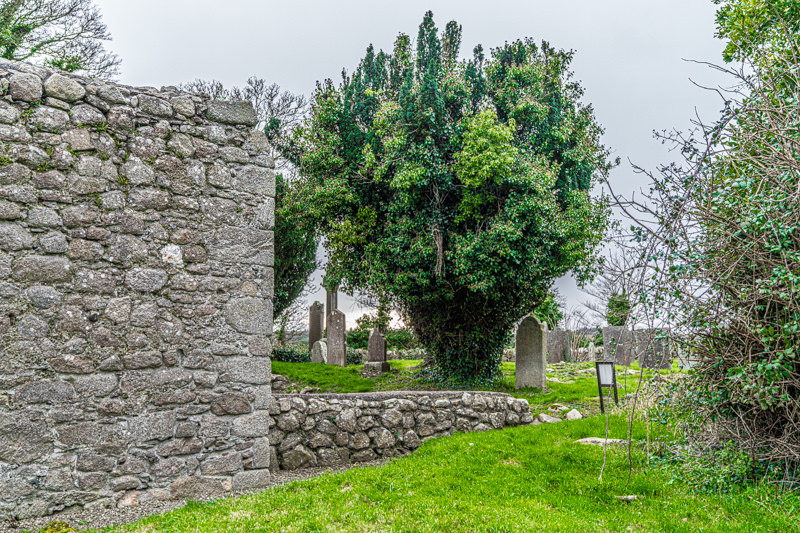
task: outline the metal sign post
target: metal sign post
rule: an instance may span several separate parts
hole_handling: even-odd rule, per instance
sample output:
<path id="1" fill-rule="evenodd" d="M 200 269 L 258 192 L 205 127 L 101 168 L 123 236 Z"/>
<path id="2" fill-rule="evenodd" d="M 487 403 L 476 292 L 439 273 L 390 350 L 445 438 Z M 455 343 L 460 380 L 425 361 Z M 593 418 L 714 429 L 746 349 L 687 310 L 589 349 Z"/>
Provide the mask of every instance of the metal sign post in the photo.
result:
<path id="1" fill-rule="evenodd" d="M 601 413 L 605 413 L 605 409 L 603 397 L 603 387 L 613 388 L 615 405 L 618 405 L 618 398 L 616 376 L 615 366 L 613 362 L 598 362 L 596 364 L 596 369 L 600 402 Z"/>

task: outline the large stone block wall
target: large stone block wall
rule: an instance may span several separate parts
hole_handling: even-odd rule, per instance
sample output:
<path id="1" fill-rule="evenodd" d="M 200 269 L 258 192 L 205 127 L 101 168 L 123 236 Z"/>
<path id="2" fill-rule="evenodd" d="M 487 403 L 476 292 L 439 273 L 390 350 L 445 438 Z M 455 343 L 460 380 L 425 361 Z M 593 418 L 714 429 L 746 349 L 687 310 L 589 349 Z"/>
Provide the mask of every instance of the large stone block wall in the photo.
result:
<path id="1" fill-rule="evenodd" d="M 427 440 L 460 432 L 483 431 L 533 423 L 528 401 L 502 393 L 480 392 L 429 392 L 425 391 L 346 394 L 275 394 L 270 409 L 270 421 L 269 442 L 271 446 L 271 468 L 290 470 L 307 467 L 354 463 L 410 453 Z"/>
<path id="2" fill-rule="evenodd" d="M 0 367 L 0 518 L 41 515 L 68 507 L 129 505 L 149 499 L 206 497 L 261 486 L 269 481 L 270 337 L 272 332 L 274 176 L 264 134 L 253 130 L 257 118 L 249 103 L 210 101 L 169 88 L 126 87 L 18 63 L 0 62 Z"/>

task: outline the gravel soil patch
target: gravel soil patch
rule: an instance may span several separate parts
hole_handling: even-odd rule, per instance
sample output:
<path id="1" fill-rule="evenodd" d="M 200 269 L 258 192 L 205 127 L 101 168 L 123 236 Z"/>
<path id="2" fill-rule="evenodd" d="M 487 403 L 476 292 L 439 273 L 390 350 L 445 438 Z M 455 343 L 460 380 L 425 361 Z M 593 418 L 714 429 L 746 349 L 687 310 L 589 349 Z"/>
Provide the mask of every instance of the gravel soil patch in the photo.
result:
<path id="1" fill-rule="evenodd" d="M 114 526 L 134 522 L 142 518 L 171 511 L 185 505 L 186 501 L 177 500 L 162 502 L 150 502 L 131 507 L 100 509 L 69 509 L 49 516 L 15 521 L 0 521 L 0 533 L 37 533 L 51 523 L 55 521 L 61 521 L 78 531 Z M 326 474 L 344 471 L 349 469 L 376 466 L 386 463 L 388 458 L 354 465 L 339 465 L 327 467 L 320 467 L 291 471 L 280 471 L 272 473 L 270 486 L 258 491 L 268 490 L 293 482 L 318 477 Z M 241 495 L 236 493 L 230 497 Z"/>

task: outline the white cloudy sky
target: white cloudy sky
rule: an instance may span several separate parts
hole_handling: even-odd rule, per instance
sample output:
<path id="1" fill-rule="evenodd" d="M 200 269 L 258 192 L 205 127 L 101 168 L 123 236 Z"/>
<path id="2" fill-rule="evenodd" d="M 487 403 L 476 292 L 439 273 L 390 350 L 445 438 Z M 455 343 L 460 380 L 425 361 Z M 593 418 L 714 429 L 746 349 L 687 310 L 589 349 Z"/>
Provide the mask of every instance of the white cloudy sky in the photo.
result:
<path id="1" fill-rule="evenodd" d="M 469 53 L 477 42 L 487 49 L 518 38 L 545 39 L 556 47 L 576 50 L 573 71 L 586 90 L 585 100 L 593 104 L 599 122 L 606 128 L 605 142 L 624 163 L 613 171 L 611 180 L 615 190 L 628 193 L 646 185 L 640 176 L 633 175 L 628 159 L 648 169 L 670 160 L 672 154 L 651 136 L 653 130 L 688 128 L 695 113 L 713 120 L 722 104 L 717 96 L 694 85 L 714 86 L 727 81 L 709 68 L 687 60 L 719 62 L 723 43 L 714 38 L 714 6 L 710 0 L 496 0 L 478 3 L 461 0 L 407 0 L 400 2 L 353 0 L 135 0 L 96 0 L 114 39 L 109 47 L 123 58 L 121 82 L 133 85 L 174 85 L 197 78 L 217 79 L 228 85 L 241 84 L 253 74 L 294 92 L 310 94 L 317 80 L 328 78 L 338 79 L 342 68 L 354 68 L 369 43 L 389 51 L 398 32 L 414 35 L 425 11 L 431 9 L 440 28 L 453 18 L 463 25 L 463 51 Z M 586 298 L 567 277 L 557 283 L 571 307 Z M 340 296 L 340 306 L 348 315 L 348 325 L 362 313 Z M 324 302 L 324 294 L 311 296 Z"/>

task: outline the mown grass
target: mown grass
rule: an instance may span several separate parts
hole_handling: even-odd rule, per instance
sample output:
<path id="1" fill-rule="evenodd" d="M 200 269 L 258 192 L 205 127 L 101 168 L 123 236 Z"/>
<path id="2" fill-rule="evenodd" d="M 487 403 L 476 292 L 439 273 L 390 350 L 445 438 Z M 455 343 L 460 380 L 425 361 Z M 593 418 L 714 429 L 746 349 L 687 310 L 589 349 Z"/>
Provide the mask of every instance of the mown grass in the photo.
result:
<path id="1" fill-rule="evenodd" d="M 422 378 L 417 367 L 421 360 L 390 360 L 393 371 L 374 378 L 363 377 L 361 365 L 340 367 L 310 363 L 291 363 L 273 362 L 272 372 L 284 375 L 295 384 L 295 389 L 310 386 L 317 388 L 321 392 L 336 392 L 343 393 L 402 390 L 441 390 L 440 385 Z M 529 389 L 515 390 L 515 364 L 502 362 L 503 379 L 484 390 L 508 393 L 518 398 L 527 399 L 535 415 L 554 404 L 564 405 L 565 409 L 575 408 L 585 413 L 599 413 L 598 389 L 593 363 L 564 363 L 548 366 L 548 377 L 556 377 L 565 383 L 549 382 L 547 390 Z M 638 368 L 632 367 L 636 375 L 625 373 L 630 369 L 618 366 L 619 395 L 621 400 L 628 391 L 634 391 L 638 380 Z M 654 372 L 646 369 L 644 376 L 649 379 Z M 667 370 L 661 373 L 671 373 Z"/>
<path id="2" fill-rule="evenodd" d="M 602 481 L 598 480 L 603 459 L 603 449 L 574 443 L 577 438 L 604 435 L 604 417 L 594 417 L 576 422 L 509 429 L 478 434 L 463 434 L 427 442 L 411 456 L 394 460 L 384 466 L 358 469 L 283 486 L 265 492 L 208 503 L 192 503 L 179 510 L 124 527 L 105 529 L 109 532 L 298 532 L 523 532 L 539 531 L 584 532 L 626 531 L 711 532 L 800 532 L 797 515 L 800 504 L 796 496 L 784 498 L 763 488 L 747 490 L 731 496 L 692 494 L 662 470 L 647 468 L 645 456 L 637 447 L 633 455 L 633 467 L 629 485 L 627 455 L 625 447 L 610 447 Z M 610 437 L 626 437 L 626 423 L 621 416 L 610 417 Z M 642 428 L 636 427 L 634 437 L 643 439 Z M 620 496 L 636 496 L 635 501 L 624 501 Z"/>

